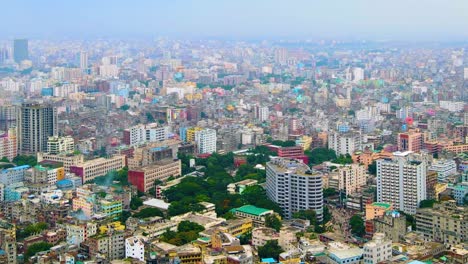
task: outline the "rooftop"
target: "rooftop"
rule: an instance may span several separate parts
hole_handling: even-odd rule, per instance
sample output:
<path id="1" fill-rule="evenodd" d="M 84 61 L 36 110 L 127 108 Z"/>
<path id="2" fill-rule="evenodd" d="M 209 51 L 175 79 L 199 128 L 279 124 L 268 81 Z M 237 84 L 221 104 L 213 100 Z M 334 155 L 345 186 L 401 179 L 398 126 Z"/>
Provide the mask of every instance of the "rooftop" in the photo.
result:
<path id="1" fill-rule="evenodd" d="M 383 207 L 386 209 L 389 209 L 391 206 L 391 204 L 387 203 L 379 202 L 375 202 L 371 204 L 374 206 Z"/>
<path id="2" fill-rule="evenodd" d="M 244 206 L 237 208 L 232 209 L 233 213 L 237 212 L 236 211 L 251 215 L 260 216 L 267 213 L 271 213 L 272 211 L 272 210 L 261 208 L 251 205 L 244 205 Z"/>

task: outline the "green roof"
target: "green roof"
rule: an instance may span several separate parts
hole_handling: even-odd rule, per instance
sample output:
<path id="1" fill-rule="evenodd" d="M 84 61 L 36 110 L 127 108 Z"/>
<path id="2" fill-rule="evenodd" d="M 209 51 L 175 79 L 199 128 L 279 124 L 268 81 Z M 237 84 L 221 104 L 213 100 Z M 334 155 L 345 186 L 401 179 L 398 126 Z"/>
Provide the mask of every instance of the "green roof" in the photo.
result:
<path id="1" fill-rule="evenodd" d="M 267 212 L 271 211 L 272 210 L 257 207 L 252 205 L 244 205 L 244 206 L 237 208 L 232 209 L 231 211 L 234 213 L 238 211 L 239 212 L 241 212 L 247 214 L 259 216 Z"/>
<path id="2" fill-rule="evenodd" d="M 375 202 L 373 203 L 372 204 L 372 205 L 386 208 L 387 209 L 389 209 L 391 205 L 389 203 Z"/>

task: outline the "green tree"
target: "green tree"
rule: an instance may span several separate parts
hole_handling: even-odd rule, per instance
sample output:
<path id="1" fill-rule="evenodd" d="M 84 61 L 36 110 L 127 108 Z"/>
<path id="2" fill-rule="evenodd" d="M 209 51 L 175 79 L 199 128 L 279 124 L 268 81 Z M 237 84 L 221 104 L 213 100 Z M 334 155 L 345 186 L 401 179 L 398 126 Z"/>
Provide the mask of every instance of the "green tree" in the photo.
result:
<path id="1" fill-rule="evenodd" d="M 142 219 L 150 217 L 158 216 L 162 217 L 164 216 L 163 212 L 159 209 L 158 208 L 148 207 L 149 208 L 144 208 L 138 212 L 133 215 L 133 217 L 137 218 Z"/>
<path id="2" fill-rule="evenodd" d="M 40 252 L 49 250 L 53 245 L 49 243 L 45 242 L 39 242 L 28 246 L 28 247 L 25 254 L 25 260 L 27 260 L 31 257 L 36 255 L 36 254 Z"/>
<path id="3" fill-rule="evenodd" d="M 17 155 L 13 160 L 13 164 L 14 162 L 17 166 L 28 165 L 32 167 L 36 165 L 37 165 L 37 160 L 36 156 L 21 155 Z"/>
<path id="4" fill-rule="evenodd" d="M 323 189 L 323 194 L 324 198 L 332 196 L 338 193 L 336 191 L 334 188 L 325 188 L 327 189 Z"/>
<path id="5" fill-rule="evenodd" d="M 130 207 L 132 210 L 136 210 L 141 206 L 143 205 L 143 201 L 140 197 L 136 196 L 133 196 L 131 199 L 130 203 Z"/>
<path id="6" fill-rule="evenodd" d="M 127 111 L 130 107 L 131 106 L 125 104 L 121 106 L 120 109 L 120 110 Z"/>
<path id="7" fill-rule="evenodd" d="M 278 245 L 278 241 L 276 240 L 269 240 L 271 241 L 267 241 L 265 245 L 263 246 L 258 247 L 258 254 L 260 258 L 273 258 L 277 260 L 279 259 L 279 255 L 283 252 L 283 249 Z"/>
<path id="8" fill-rule="evenodd" d="M 131 213 L 128 211 L 122 211 L 121 215 L 119 219 L 119 220 L 121 223 L 121 224 L 125 225 L 125 224 L 127 220 L 127 219 L 131 217 Z"/>
<path id="9" fill-rule="evenodd" d="M 335 151 L 331 149 L 325 148 L 316 148 L 314 149 L 305 151 L 305 155 L 307 155 L 309 159 L 309 162 L 311 165 L 315 165 L 323 163 L 325 161 L 329 161 L 333 160 L 337 158 Z"/>
<path id="10" fill-rule="evenodd" d="M 376 175 L 377 171 L 377 168 L 376 161 L 373 161 L 372 164 L 371 163 L 368 167 L 368 170 L 369 174 L 374 175 Z"/>
<path id="11" fill-rule="evenodd" d="M 193 231 L 198 233 L 205 230 L 205 228 L 197 223 L 185 220 L 186 221 L 181 221 L 178 225 L 178 232 L 186 232 Z"/>
<path id="12" fill-rule="evenodd" d="M 429 200 L 423 200 L 421 201 L 419 206 L 421 207 L 419 208 L 432 208 L 434 204 L 435 202 L 436 204 L 436 200 L 432 199 L 427 199 Z"/>
<path id="13" fill-rule="evenodd" d="M 282 223 L 280 219 L 274 214 L 269 214 L 271 215 L 267 215 L 265 219 L 265 226 L 271 228 L 275 229 L 277 232 L 280 231 L 281 227 L 282 227 Z"/>
<path id="14" fill-rule="evenodd" d="M 4 157 L 0 159 L 0 162 L 5 162 L 6 163 L 10 162 L 8 158 L 6 157 Z"/>
<path id="15" fill-rule="evenodd" d="M 365 227 L 364 222 L 361 216 L 357 215 L 353 215 L 350 219 L 349 222 L 349 226 L 350 224 L 352 234 L 361 237 L 365 234 Z"/>
<path id="16" fill-rule="evenodd" d="M 293 214 L 293 218 L 303 219 L 308 220 L 310 221 L 310 225 L 315 226 L 317 222 L 316 212 L 314 210 L 308 209 L 306 210 L 300 210 L 296 212 Z"/>

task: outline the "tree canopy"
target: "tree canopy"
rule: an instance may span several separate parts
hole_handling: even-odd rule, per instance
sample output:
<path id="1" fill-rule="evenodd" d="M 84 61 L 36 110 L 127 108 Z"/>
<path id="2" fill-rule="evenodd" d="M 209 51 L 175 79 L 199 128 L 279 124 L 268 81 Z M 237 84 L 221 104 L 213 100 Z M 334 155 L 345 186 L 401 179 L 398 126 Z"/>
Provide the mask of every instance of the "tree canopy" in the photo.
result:
<path id="1" fill-rule="evenodd" d="M 137 218 L 142 219 L 150 217 L 158 216 L 162 217 L 164 216 L 163 212 L 160 209 L 156 208 L 151 207 L 147 208 L 144 208 L 138 212 L 133 215 L 133 217 Z"/>
<path id="2" fill-rule="evenodd" d="M 37 160 L 36 156 L 21 155 L 17 155 L 13 160 L 13 164 L 14 162 L 17 166 L 28 165 L 32 167 L 36 165 L 37 165 Z"/>
<path id="3" fill-rule="evenodd" d="M 283 252 L 283 250 L 279 245 L 277 240 L 268 240 L 264 246 L 262 246 L 258 247 L 258 254 L 260 258 L 273 258 L 277 260 L 279 259 L 279 255 Z"/>
<path id="4" fill-rule="evenodd" d="M 316 148 L 314 149 L 305 151 L 305 155 L 308 156 L 310 165 L 315 165 L 323 163 L 325 161 L 329 161 L 333 160 L 337 158 L 335 151 L 331 149 L 325 148 Z"/>
<path id="5" fill-rule="evenodd" d="M 273 214 L 269 214 L 271 215 L 267 215 L 265 219 L 265 226 L 271 228 L 272 228 L 278 232 L 281 228 L 282 227 L 282 223 L 280 219 L 275 215 Z"/>
<path id="6" fill-rule="evenodd" d="M 361 216 L 357 215 L 353 215 L 350 219 L 349 222 L 349 226 L 350 224 L 352 234 L 361 237 L 365 234 L 365 227 L 364 222 Z"/>

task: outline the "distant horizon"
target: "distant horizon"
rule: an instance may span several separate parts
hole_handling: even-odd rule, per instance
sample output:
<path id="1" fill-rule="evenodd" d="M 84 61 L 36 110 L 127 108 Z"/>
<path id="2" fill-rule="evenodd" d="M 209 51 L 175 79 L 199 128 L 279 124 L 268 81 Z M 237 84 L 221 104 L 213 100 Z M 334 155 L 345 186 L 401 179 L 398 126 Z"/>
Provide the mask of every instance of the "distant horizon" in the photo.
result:
<path id="1" fill-rule="evenodd" d="M 41 1 L 25 0 L 3 2 L 2 7 L 5 11 L 0 18 L 3 27 L 0 31 L 0 39 L 26 38 L 31 39 L 87 39 L 106 38 L 140 39 L 164 36 L 176 39 L 189 39 L 266 40 L 292 40 L 296 39 L 374 41 L 380 40 L 418 42 L 433 42 L 468 41 L 468 1 L 460 0 L 402 0 L 386 1 L 364 0 L 343 1 L 337 0 L 324 1 L 304 0 L 249 0 L 226 1 L 202 0 L 193 1 L 183 0 L 166 1 L 158 0 L 154 1 L 136 0 L 130 1 L 118 0 L 112 1 L 108 0 L 96 1 L 87 0 L 73 1 L 45 0 Z"/>

